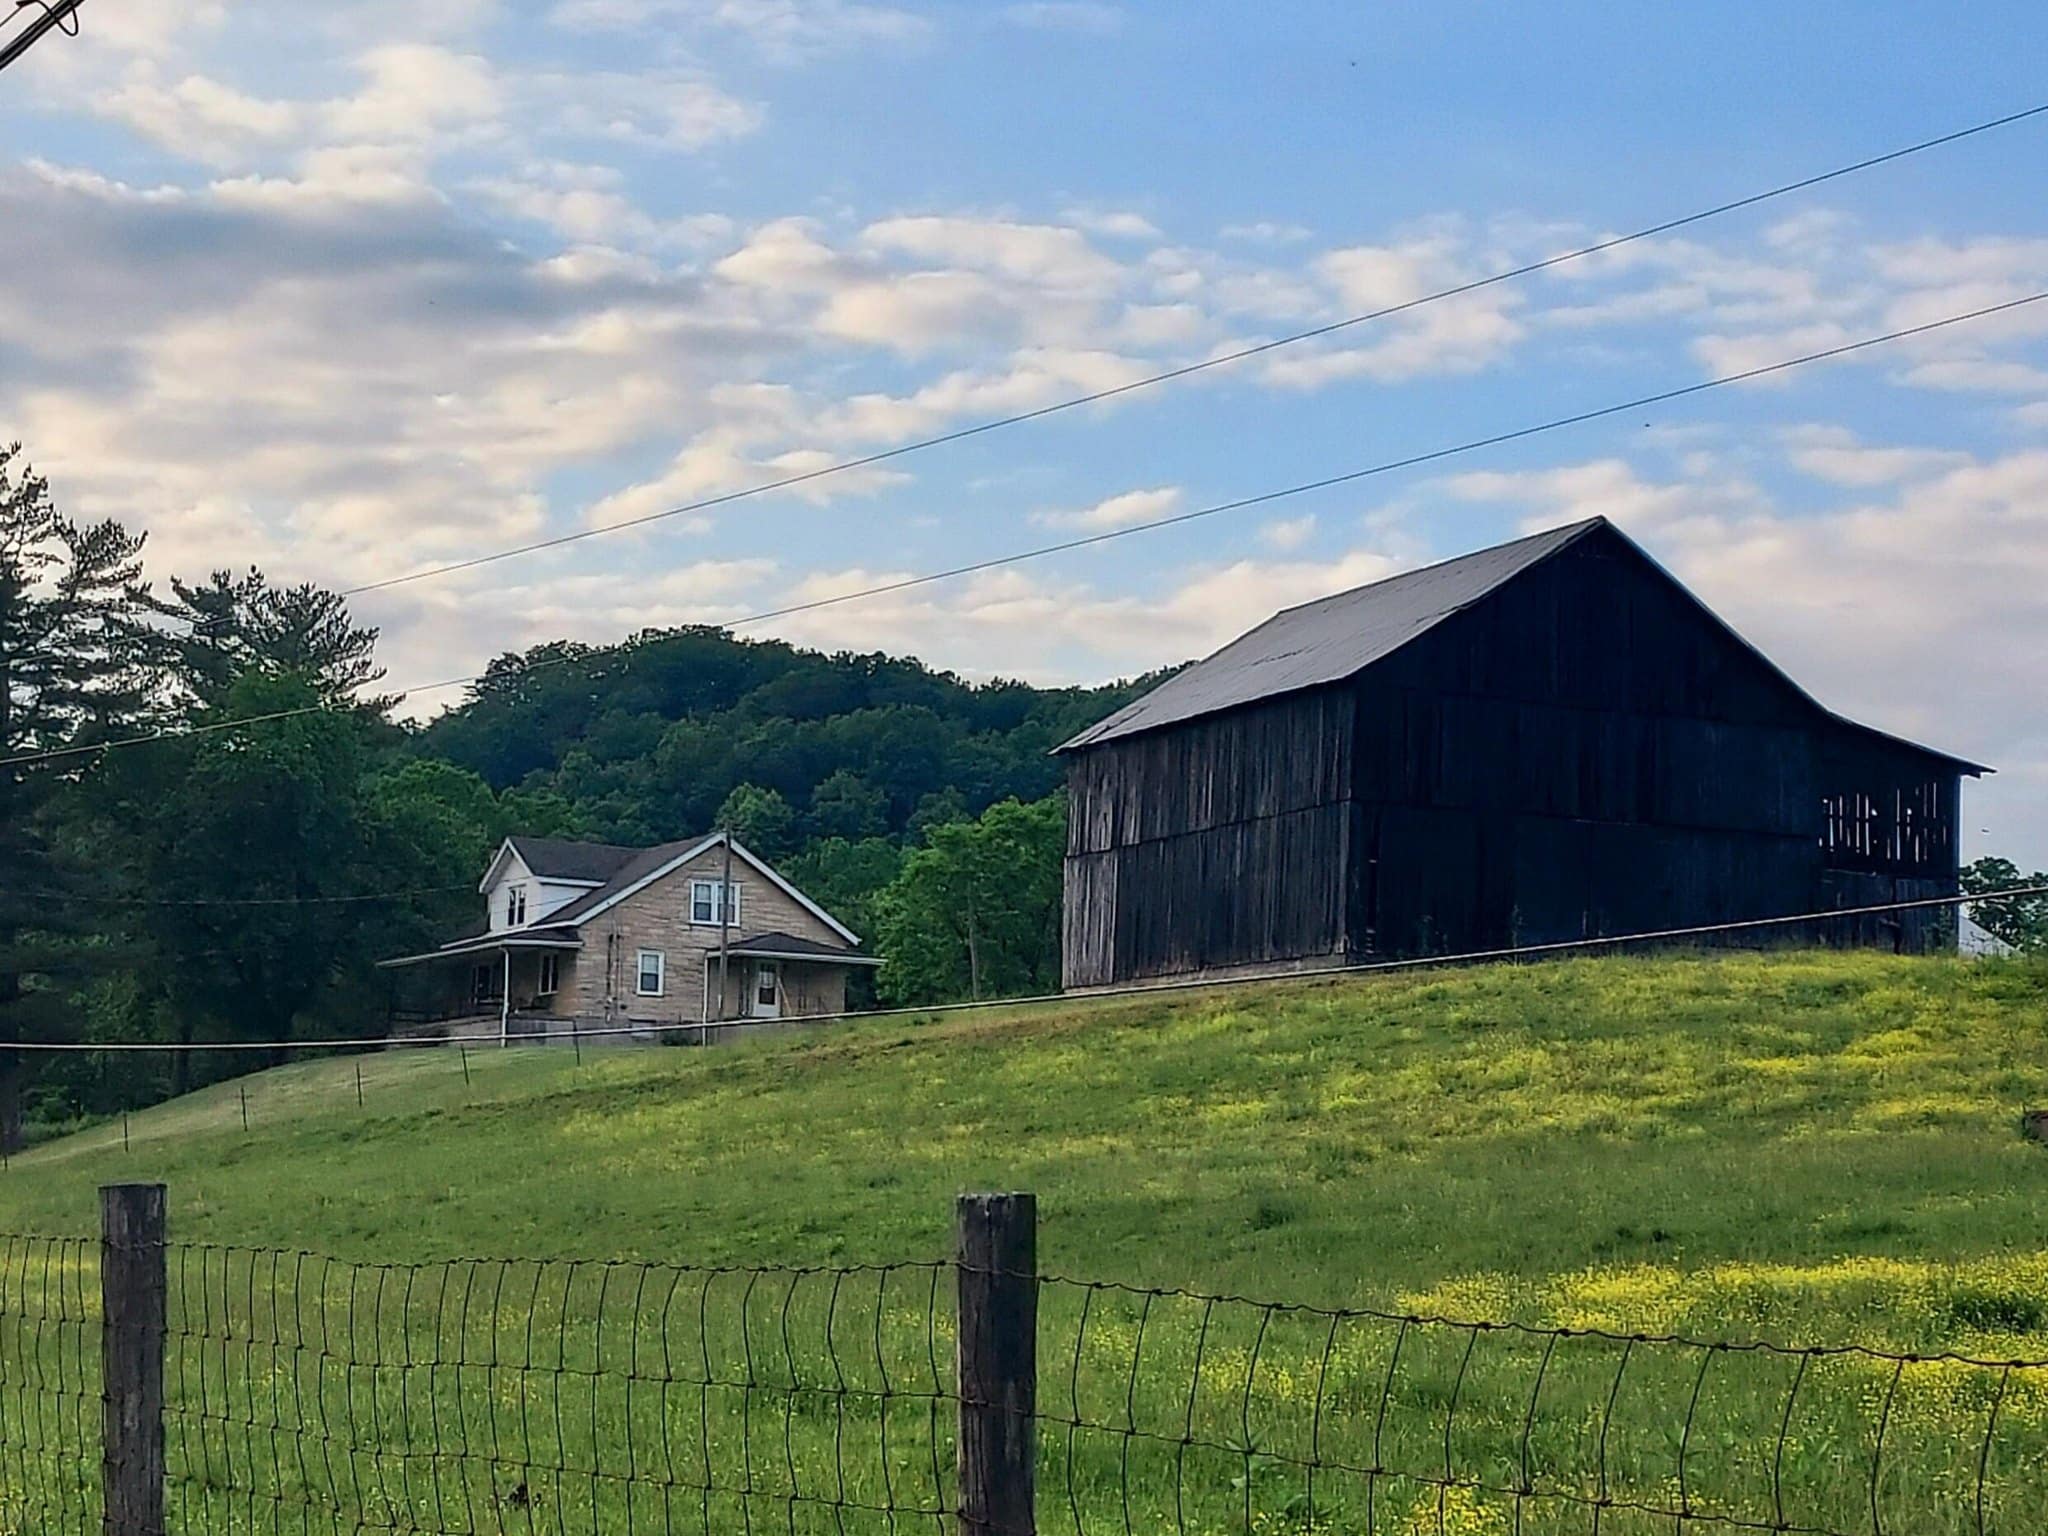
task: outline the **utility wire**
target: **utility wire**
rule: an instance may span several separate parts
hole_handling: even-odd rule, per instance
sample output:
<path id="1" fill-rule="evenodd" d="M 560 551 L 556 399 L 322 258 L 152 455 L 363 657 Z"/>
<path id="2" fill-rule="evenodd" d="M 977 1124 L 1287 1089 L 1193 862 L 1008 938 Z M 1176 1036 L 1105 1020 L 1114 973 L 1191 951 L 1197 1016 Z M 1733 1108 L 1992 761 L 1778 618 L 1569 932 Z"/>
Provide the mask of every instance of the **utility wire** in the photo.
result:
<path id="1" fill-rule="evenodd" d="M 937 1015 L 1207 990 L 1543 957 L 1641 943 L 1661 942 L 1886 913 L 1968 905 L 2048 893 L 2048 885 L 2034 885 L 1991 892 L 1927 898 L 1603 936 L 1461 952 L 1457 954 L 1339 964 L 1255 977 L 1206 976 L 1069 992 L 783 1018 L 780 1023 L 812 1024 Z M 417 1034 L 354 1039 L 337 1036 L 311 1040 L 192 1042 L 9 1042 L 7 1049 L 56 1053 L 105 1052 L 189 1052 L 302 1051 L 482 1044 L 484 1039 L 440 1041 Z M 666 1024 L 661 1023 L 548 1030 L 504 1037 L 506 1044 L 527 1044 L 556 1039 L 586 1040 L 668 1033 L 695 1034 L 702 1038 L 762 1022 L 743 1019 Z"/>
<path id="2" fill-rule="evenodd" d="M 725 622 L 721 627 L 733 629 L 928 585 L 1184 524 L 1439 461 L 1631 411 L 1648 408 L 2012 311 L 2048 299 L 2048 289 L 2018 298 L 1728 374 L 1277 489 L 1160 518 L 763 611 Z M 316 704 L 104 741 L 0 757 L 0 767 L 20 766 L 321 713 L 328 706 Z M 583 660 L 581 655 L 556 655 L 489 673 L 469 674 L 397 689 L 401 696 L 523 676 L 551 667 Z"/>
<path id="3" fill-rule="evenodd" d="M 325 906 L 400 900 L 477 889 L 475 882 L 460 882 L 435 886 L 334 895 L 295 897 L 206 898 L 150 898 L 107 893 L 22 890 L 8 893 L 13 896 L 38 901 L 89 903 L 142 908 L 247 908 Z"/>
<path id="4" fill-rule="evenodd" d="M 2048 113 L 2047 102 L 1622 234 L 1396 303 L 1042 406 L 594 528 L 583 529 L 342 589 L 341 597 L 361 595 L 482 566 L 706 510 L 748 498 L 801 485 L 1105 401 L 1243 361 L 1537 273 L 1754 206 Z"/>
<path id="5" fill-rule="evenodd" d="M 18 33 L 0 45 L 0 71 L 15 62 L 51 30 L 58 30 L 71 37 L 79 35 L 79 22 L 75 14 L 82 0 L 14 0 L 12 18 L 35 12 Z"/>

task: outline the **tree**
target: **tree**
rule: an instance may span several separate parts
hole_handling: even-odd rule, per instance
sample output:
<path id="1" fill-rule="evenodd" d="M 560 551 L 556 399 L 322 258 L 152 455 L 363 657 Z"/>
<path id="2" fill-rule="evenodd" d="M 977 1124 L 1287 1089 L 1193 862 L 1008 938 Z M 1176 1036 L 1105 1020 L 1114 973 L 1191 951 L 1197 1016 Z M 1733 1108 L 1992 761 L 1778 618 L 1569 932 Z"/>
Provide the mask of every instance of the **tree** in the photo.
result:
<path id="1" fill-rule="evenodd" d="M 1995 937 L 2022 951 L 2048 950 L 2048 894 L 1973 902 L 1967 910 L 1977 923 Z M 2010 860 L 1985 856 L 1964 867 L 1961 873 L 1961 889 L 1970 895 L 2048 885 L 2048 871 L 2024 876 Z"/>
<path id="2" fill-rule="evenodd" d="M 927 841 L 933 828 L 970 818 L 965 798 L 956 787 L 949 785 L 921 797 L 906 824 L 906 834 L 915 841 Z"/>
<path id="3" fill-rule="evenodd" d="M 734 788 L 719 808 L 716 819 L 719 828 L 730 831 L 739 842 L 763 857 L 773 860 L 790 851 L 794 844 L 795 815 L 789 804 L 779 792 L 744 782 Z"/>
<path id="4" fill-rule="evenodd" d="M 20 1145 L 22 1093 L 31 1062 L 11 1044 L 69 1037 L 78 1025 L 69 989 L 86 972 L 92 931 L 90 907 L 80 903 L 84 874 L 52 834 L 64 798 L 90 766 L 81 755 L 37 758 L 38 753 L 64 752 L 129 731 L 150 718 L 155 638 L 146 621 L 151 601 L 139 567 L 143 540 L 112 520 L 82 526 L 56 512 L 47 480 L 33 472 L 15 444 L 0 448 L 0 759 L 0 858 L 0 1146 Z"/>
<path id="5" fill-rule="evenodd" d="M 319 689 L 310 679 L 250 673 L 235 681 L 206 724 L 252 723 L 163 744 L 152 763 L 118 765 L 132 775 L 127 806 L 151 903 L 143 914 L 159 959 L 158 980 L 172 1007 L 175 1039 L 188 1044 L 204 1034 L 230 1039 L 291 1038 L 305 1009 L 336 975 L 373 903 L 338 899 L 384 889 L 393 874 L 370 859 L 360 790 L 367 764 L 367 724 L 355 713 L 317 709 L 283 719 L 253 719 L 319 704 Z"/>
<path id="6" fill-rule="evenodd" d="M 811 798 L 808 820 L 813 836 L 851 841 L 882 836 L 888 831 L 888 800 L 885 794 L 848 769 L 836 770 L 817 786 Z"/>
<path id="7" fill-rule="evenodd" d="M 308 584 L 279 588 L 253 567 L 240 577 L 218 570 L 204 583 L 191 585 L 172 579 L 173 600 L 162 605 L 164 614 L 190 627 L 171 639 L 173 679 L 187 699 L 206 708 L 220 705 L 237 680 L 252 672 L 299 677 L 311 682 L 323 705 L 382 715 L 397 701 L 392 697 L 365 696 L 363 691 L 385 676 L 373 658 L 377 629 L 355 625 L 340 595 Z"/>
<path id="8" fill-rule="evenodd" d="M 1061 796 L 1026 804 L 1012 799 L 990 807 L 980 818 L 933 827 L 927 846 L 908 854 L 901 871 L 877 900 L 879 949 L 884 962 L 878 984 L 886 1000 L 906 1004 L 1027 994 L 1055 990 L 1059 983 L 1061 866 L 1065 835 L 1065 805 Z"/>
<path id="9" fill-rule="evenodd" d="M 851 840 L 832 836 L 814 842 L 780 866 L 786 877 L 860 935 L 871 950 L 878 932 L 878 906 L 880 897 L 901 872 L 907 855 L 904 849 L 882 837 Z"/>

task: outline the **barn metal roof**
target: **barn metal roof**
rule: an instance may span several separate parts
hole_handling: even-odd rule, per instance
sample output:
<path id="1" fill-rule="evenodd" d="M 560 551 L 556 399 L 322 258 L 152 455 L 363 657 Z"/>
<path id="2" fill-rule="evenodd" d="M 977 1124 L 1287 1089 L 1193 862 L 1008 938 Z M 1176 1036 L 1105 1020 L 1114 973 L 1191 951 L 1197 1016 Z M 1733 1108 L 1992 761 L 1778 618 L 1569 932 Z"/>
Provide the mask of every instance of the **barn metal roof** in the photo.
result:
<path id="1" fill-rule="evenodd" d="M 1949 763 L 1964 774 L 1992 773 L 1988 767 L 1851 720 L 1827 708 L 1707 606 L 1605 517 L 1596 516 L 1392 577 L 1285 610 L 1059 746 L 1061 753 L 1109 742 L 1283 694 L 1343 681 L 1390 655 L 1447 618 L 1485 598 L 1505 583 L 1596 530 L 1607 530 L 1664 575 L 1674 588 L 1818 711 L 1836 724 Z"/>
<path id="2" fill-rule="evenodd" d="M 1511 577 L 1552 555 L 1606 520 L 1595 518 L 1506 543 L 1285 610 L 1061 745 L 1062 752 L 1103 743 L 1289 692 L 1342 681 L 1396 651 L 1444 619 L 1488 595 Z"/>

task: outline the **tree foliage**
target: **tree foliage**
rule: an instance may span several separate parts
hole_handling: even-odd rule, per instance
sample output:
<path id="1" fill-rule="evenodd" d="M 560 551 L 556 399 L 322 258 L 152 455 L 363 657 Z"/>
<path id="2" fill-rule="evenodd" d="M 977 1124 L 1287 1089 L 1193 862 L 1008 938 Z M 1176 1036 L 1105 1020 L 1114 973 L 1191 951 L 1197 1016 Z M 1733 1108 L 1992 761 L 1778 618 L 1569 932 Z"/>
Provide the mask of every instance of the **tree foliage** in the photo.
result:
<path id="1" fill-rule="evenodd" d="M 991 807 L 977 819 L 934 826 L 925 846 L 911 852 L 876 902 L 879 951 L 885 961 L 878 982 L 885 1001 L 903 1004 L 1021 995 L 1054 990 L 1059 986 L 1061 866 L 1065 835 L 1065 804 L 1061 795 L 1026 804 L 1012 799 Z"/>
<path id="2" fill-rule="evenodd" d="M 159 655 L 147 620 L 150 598 L 141 576 L 142 539 L 111 520 L 87 526 L 63 517 L 53 505 L 48 482 L 27 465 L 17 444 L 0 447 L 0 759 L 0 902 L 0 1146 L 20 1144 L 23 1090 L 32 1061 L 10 1044 L 73 1037 L 80 1019 L 68 995 L 105 958 L 113 940 L 79 905 L 85 872 L 58 831 L 66 810 L 63 793 L 90 765 L 76 750 L 148 724 L 152 664 Z"/>
<path id="3" fill-rule="evenodd" d="M 2048 895 L 2036 895 L 1973 902 L 1967 910 L 1978 924 L 1995 937 L 2021 951 L 2048 951 Z M 1962 890 L 1970 895 L 2048 886 L 2048 872 L 2037 871 L 2026 876 L 2008 859 L 1983 856 L 1962 869 Z"/>
<path id="4" fill-rule="evenodd" d="M 789 809 L 788 848 L 800 848 L 822 837 L 915 839 L 928 827 L 979 814 L 1002 799 L 1039 800 L 1059 787 L 1062 773 L 1051 749 L 1149 684 L 1147 679 L 1098 689 L 1039 689 L 1008 680 L 974 684 L 906 658 L 854 653 L 825 654 L 701 627 L 647 632 L 610 648 L 557 643 L 499 660 L 465 700 L 422 732 L 417 749 L 473 770 L 498 791 L 554 792 L 585 834 L 624 844 L 674 840 L 713 829 L 728 799 L 743 786 L 779 796 Z"/>

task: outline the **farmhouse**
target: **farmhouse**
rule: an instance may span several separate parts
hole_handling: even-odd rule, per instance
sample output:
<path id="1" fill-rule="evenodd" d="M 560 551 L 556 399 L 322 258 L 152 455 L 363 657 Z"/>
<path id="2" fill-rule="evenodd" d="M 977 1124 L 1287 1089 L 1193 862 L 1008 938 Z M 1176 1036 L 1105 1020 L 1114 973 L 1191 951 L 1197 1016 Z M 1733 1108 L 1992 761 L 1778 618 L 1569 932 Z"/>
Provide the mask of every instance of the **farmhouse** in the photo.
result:
<path id="1" fill-rule="evenodd" d="M 1713 614 L 1618 528 L 1598 517 L 1286 610 L 1065 743 L 1070 810 L 1063 921 L 1063 979 L 1078 989 L 1157 978 L 1244 973 L 1632 933 L 1953 894 L 1958 888 L 1957 815 L 1960 777 L 1990 770 L 1852 722 L 1829 711 Z M 1806 925 L 1805 940 L 1922 950 L 1954 942 L 1948 914 L 1925 910 Z"/>
<path id="2" fill-rule="evenodd" d="M 381 961 L 396 974 L 393 1025 L 434 1034 L 500 1037 L 625 1028 L 745 1019 L 762 1021 L 843 1013 L 850 970 L 880 963 L 860 951 L 858 936 L 737 841 L 719 833 L 644 849 L 589 842 L 514 836 L 502 843 L 478 884 L 485 911 L 476 929 L 429 952 Z"/>

